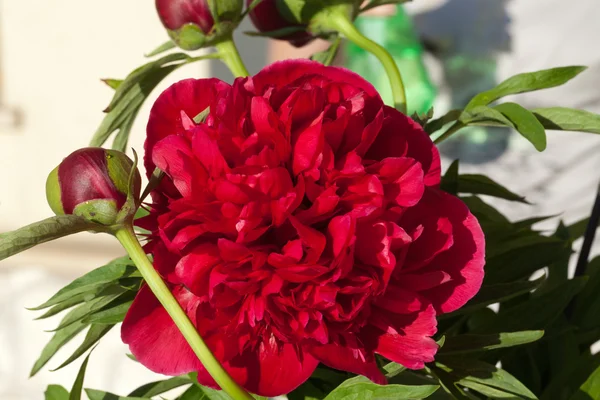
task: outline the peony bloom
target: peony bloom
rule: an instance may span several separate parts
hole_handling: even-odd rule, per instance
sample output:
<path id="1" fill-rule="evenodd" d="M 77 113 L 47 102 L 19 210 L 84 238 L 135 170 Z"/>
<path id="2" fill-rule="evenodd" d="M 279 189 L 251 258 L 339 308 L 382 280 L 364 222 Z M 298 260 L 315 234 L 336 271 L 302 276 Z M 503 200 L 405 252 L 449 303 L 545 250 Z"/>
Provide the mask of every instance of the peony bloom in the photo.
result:
<path id="1" fill-rule="evenodd" d="M 253 77 L 237 79 L 232 86 L 217 79 L 184 80 L 170 87 L 159 97 L 151 113 L 146 144 L 145 164 L 149 175 L 158 166 L 167 176 L 153 195 L 151 215 L 141 224 L 152 232 L 146 249 L 154 256 L 154 264 L 211 349 L 234 379 L 251 392 L 268 397 L 290 392 L 310 376 L 318 364 L 363 375 L 380 384 L 386 382 L 375 361 L 375 353 L 414 370 L 433 360 L 438 347 L 432 337 L 436 332 L 436 315 L 461 308 L 479 289 L 483 278 L 484 238 L 478 222 L 460 199 L 439 190 L 440 161 L 437 149 L 419 125 L 393 108 L 385 106 L 375 89 L 361 77 L 345 69 L 323 66 L 315 62 L 296 60 L 273 64 Z M 138 360 L 152 371 L 172 375 L 196 371 L 201 385 L 215 385 L 162 307 L 147 288 L 142 288 L 123 323 L 122 337 Z M 208 108 L 210 112 L 203 123 L 194 123 L 194 118 Z"/>

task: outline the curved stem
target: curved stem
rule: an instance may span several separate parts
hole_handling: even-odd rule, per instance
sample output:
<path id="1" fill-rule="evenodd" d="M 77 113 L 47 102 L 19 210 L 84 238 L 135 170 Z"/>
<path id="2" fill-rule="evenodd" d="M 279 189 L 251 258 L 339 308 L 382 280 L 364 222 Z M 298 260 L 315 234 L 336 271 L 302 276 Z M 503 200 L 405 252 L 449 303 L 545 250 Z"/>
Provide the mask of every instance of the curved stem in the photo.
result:
<path id="1" fill-rule="evenodd" d="M 244 77 L 249 75 L 249 74 L 234 42 L 233 37 L 230 37 L 216 44 L 215 46 L 221 59 L 227 66 L 235 77 Z"/>
<path id="2" fill-rule="evenodd" d="M 232 379 L 212 353 L 198 333 L 196 329 L 171 292 L 151 263 L 138 241 L 132 228 L 123 228 L 117 231 L 115 235 L 127 252 L 139 270 L 149 287 L 168 313 L 206 369 L 220 387 L 235 400 L 254 400 L 251 396 Z"/>
<path id="3" fill-rule="evenodd" d="M 445 140 L 455 133 L 459 130 L 465 127 L 465 126 L 466 125 L 459 121 L 457 121 L 433 142 L 436 144 L 438 144 Z"/>
<path id="4" fill-rule="evenodd" d="M 405 114 L 407 113 L 406 94 L 404 85 L 401 74 L 394 59 L 385 48 L 373 41 L 363 35 L 348 18 L 344 13 L 330 13 L 322 23 L 338 31 L 348 39 L 358 46 L 376 56 L 382 64 L 390 81 L 395 107 Z"/>

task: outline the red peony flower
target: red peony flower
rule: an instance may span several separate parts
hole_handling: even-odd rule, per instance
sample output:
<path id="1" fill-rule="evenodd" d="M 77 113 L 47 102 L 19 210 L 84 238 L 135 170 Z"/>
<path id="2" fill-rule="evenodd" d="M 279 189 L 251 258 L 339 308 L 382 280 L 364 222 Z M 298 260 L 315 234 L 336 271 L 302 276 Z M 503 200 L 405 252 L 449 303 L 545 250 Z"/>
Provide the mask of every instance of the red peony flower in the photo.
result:
<path id="1" fill-rule="evenodd" d="M 146 249 L 154 255 L 154 263 L 205 340 L 232 377 L 249 391 L 268 397 L 289 392 L 305 381 L 319 364 L 365 376 L 378 383 L 386 383 L 373 357 L 377 354 L 415 370 L 432 361 L 438 347 L 432 337 L 436 332 L 436 315 L 461 308 L 479 289 L 483 278 L 484 238 L 477 221 L 460 199 L 439 190 L 440 162 L 438 151 L 418 124 L 383 103 L 375 89 L 359 76 L 347 70 L 299 60 L 272 64 L 254 77 L 237 79 L 232 86 L 216 79 L 184 80 L 167 89 L 155 103 L 149 120 L 145 162 L 148 174 L 158 167 L 168 176 L 153 194 L 152 213 L 141 225 L 153 232 Z M 145 286 L 138 294 L 122 326 L 122 337 L 138 360 L 153 371 L 171 375 L 197 371 L 200 384 L 216 386 L 152 293 Z M 210 111 L 204 123 L 195 123 L 193 118 L 209 107 Z"/>

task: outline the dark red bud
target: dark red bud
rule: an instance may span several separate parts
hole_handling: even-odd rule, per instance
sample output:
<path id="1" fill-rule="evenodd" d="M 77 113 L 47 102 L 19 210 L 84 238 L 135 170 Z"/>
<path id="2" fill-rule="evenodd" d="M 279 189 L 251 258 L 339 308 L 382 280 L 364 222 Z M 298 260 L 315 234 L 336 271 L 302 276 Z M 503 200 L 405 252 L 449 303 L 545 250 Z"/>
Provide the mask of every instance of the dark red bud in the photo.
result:
<path id="1" fill-rule="evenodd" d="M 250 13 L 250 17 L 257 30 L 263 33 L 273 32 L 288 28 L 298 27 L 301 28 L 306 28 L 306 25 L 296 23 L 285 18 L 280 11 L 277 5 L 277 0 L 262 0 Z M 297 32 L 288 35 L 272 38 L 280 40 L 284 40 L 297 47 L 301 47 L 312 41 L 315 37 L 305 30 Z M 254 0 L 247 0 L 248 7 Z"/>
<path id="2" fill-rule="evenodd" d="M 87 218 L 94 222 L 109 225 L 116 222 L 118 214 L 125 204 L 130 191 L 137 200 L 142 182 L 138 171 L 132 171 L 134 166 L 132 161 L 123 153 L 117 151 L 100 148 L 84 148 L 74 152 L 64 159 L 59 166 L 50 173 L 46 185 L 46 192 L 49 205 L 56 214 L 76 214 Z M 136 175 L 131 183 L 130 179 L 132 172 Z"/>
<path id="3" fill-rule="evenodd" d="M 179 30 L 183 25 L 191 23 L 200 27 L 205 34 L 210 32 L 214 24 L 214 20 L 207 0 L 156 0 L 156 7 L 161 21 L 165 27 L 170 30 Z"/>

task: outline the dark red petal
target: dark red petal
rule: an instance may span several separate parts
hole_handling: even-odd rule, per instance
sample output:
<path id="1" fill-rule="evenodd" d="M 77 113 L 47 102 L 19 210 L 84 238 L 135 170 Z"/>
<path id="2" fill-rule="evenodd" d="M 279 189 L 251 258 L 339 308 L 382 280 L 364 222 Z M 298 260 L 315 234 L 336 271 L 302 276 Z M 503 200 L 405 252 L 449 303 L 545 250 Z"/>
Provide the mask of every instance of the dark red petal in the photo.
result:
<path id="1" fill-rule="evenodd" d="M 277 343 L 276 339 L 272 337 L 269 341 L 264 341 L 255 349 L 249 349 L 227 362 L 223 363 L 224 367 L 236 382 L 252 393 L 267 397 L 273 397 L 289 393 L 307 380 L 313 373 L 319 362 L 310 354 L 290 344 L 283 344 Z M 203 370 L 198 375 L 199 383 L 214 387 L 214 380 Z"/>
<path id="2" fill-rule="evenodd" d="M 184 197 L 191 196 L 193 187 L 206 182 L 207 178 L 207 174 L 203 167 L 196 159 L 193 153 L 189 142 L 181 136 L 169 136 L 154 145 L 152 163 L 168 175 L 179 192 Z"/>
<path id="3" fill-rule="evenodd" d="M 415 271 L 410 271 L 411 274 L 439 271 L 450 276 L 449 281 L 419 293 L 430 300 L 438 312 L 451 312 L 461 307 L 479 291 L 484 275 L 484 261 L 485 244 L 484 235 L 478 222 L 463 202 L 456 197 L 437 189 L 427 188 L 421 202 L 406 212 L 405 217 L 413 219 L 434 217 L 442 221 L 446 218 L 452 225 L 452 245 L 446 250 L 439 253 L 427 264 Z M 424 229 L 422 236 L 417 240 L 426 239 L 426 229 Z M 408 248 L 409 257 L 414 257 L 409 254 L 414 249 Z M 399 224 L 403 226 L 402 219 Z"/>
<path id="4" fill-rule="evenodd" d="M 263 69 L 248 81 L 246 85 L 249 90 L 257 94 L 262 95 L 268 87 L 274 86 L 280 88 L 291 83 L 304 76 L 318 76 L 326 80 L 344 83 L 358 88 L 366 92 L 370 96 L 380 100 L 378 92 L 372 85 L 359 75 L 346 69 L 337 67 L 327 67 L 320 63 L 313 61 L 301 59 L 294 59 L 277 62 L 270 65 Z"/>
<path id="5" fill-rule="evenodd" d="M 231 90 L 230 85 L 218 79 L 186 79 L 173 84 L 160 95 L 152 107 L 147 128 L 147 136 L 144 149 L 145 153 L 144 162 L 148 177 L 154 172 L 153 153 L 154 144 L 168 136 L 182 133 L 186 131 L 183 125 L 181 113 L 183 112 L 190 118 L 194 118 L 208 107 L 214 104 L 218 98 L 225 97 Z"/>
<path id="6" fill-rule="evenodd" d="M 369 352 L 359 346 L 354 347 L 345 347 L 341 345 L 333 344 L 326 344 L 328 345 L 315 346 L 310 349 L 311 354 L 321 362 L 329 367 L 340 370 L 362 375 L 368 378 L 378 384 L 386 384 L 387 382 L 385 377 L 379 369 L 372 352 Z"/>
<path id="7" fill-rule="evenodd" d="M 373 312 L 372 319 L 379 314 L 378 328 L 368 328 L 365 332 L 365 342 L 375 345 L 375 352 L 410 369 L 420 369 L 424 367 L 425 363 L 433 361 L 439 347 L 431 337 L 436 331 L 436 315 L 434 307 L 430 305 L 418 313 L 401 315 L 382 310 Z"/>
<path id="8" fill-rule="evenodd" d="M 144 285 L 138 293 L 125 318 L 121 330 L 121 337 L 123 342 L 129 345 L 130 350 L 137 360 L 153 372 L 169 375 L 178 375 L 205 369 L 202 364 L 192 350 L 176 326 L 173 321 L 148 287 Z M 173 293 L 182 307 L 191 319 L 195 321 L 195 307 L 197 307 L 197 299 L 193 294 L 182 288 L 173 289 Z"/>
<path id="9" fill-rule="evenodd" d="M 441 168 L 439 152 L 430 138 L 420 125 L 410 118 L 391 107 L 384 106 L 384 119 L 382 128 L 374 142 L 367 152 L 364 158 L 366 159 L 378 161 L 388 157 L 408 157 L 416 159 L 421 165 L 425 175 L 424 181 L 427 186 L 434 186 L 439 185 L 441 174 Z"/>

